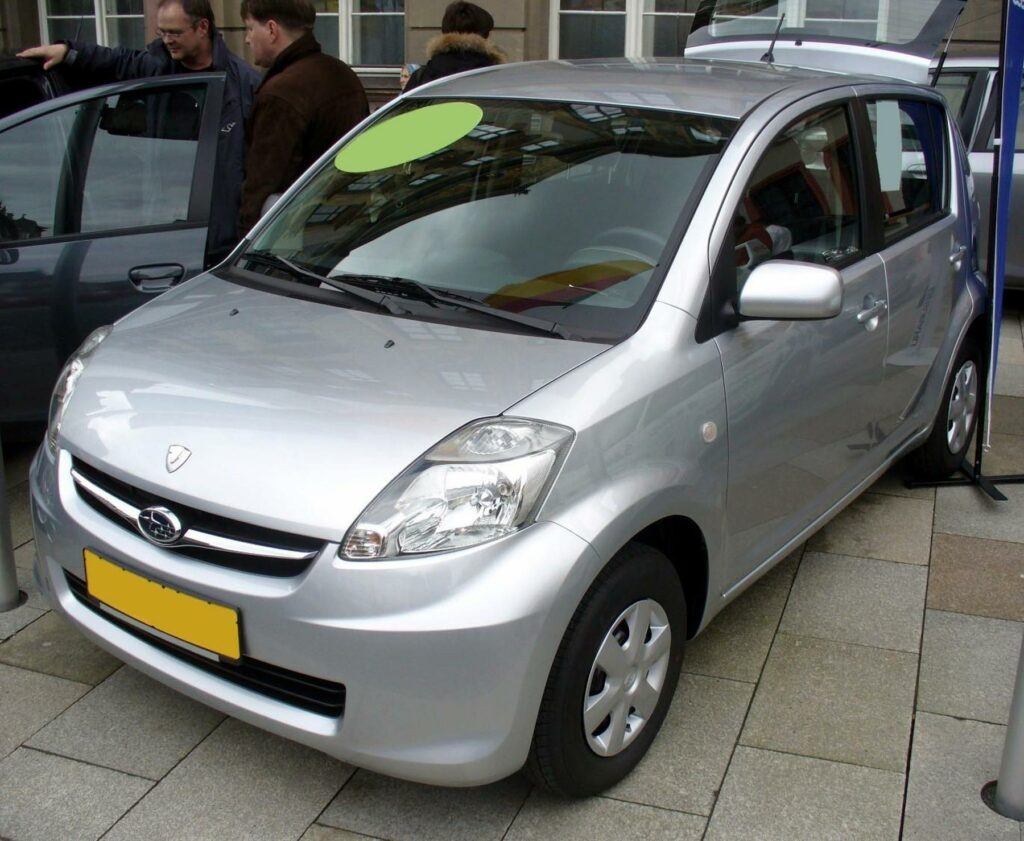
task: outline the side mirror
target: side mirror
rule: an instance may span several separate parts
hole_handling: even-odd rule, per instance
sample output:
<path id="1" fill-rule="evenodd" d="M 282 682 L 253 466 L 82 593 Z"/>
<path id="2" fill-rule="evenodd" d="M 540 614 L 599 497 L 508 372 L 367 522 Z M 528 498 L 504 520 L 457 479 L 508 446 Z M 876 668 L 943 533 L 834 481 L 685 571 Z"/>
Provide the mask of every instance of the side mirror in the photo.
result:
<path id="1" fill-rule="evenodd" d="M 771 260 L 756 267 L 747 278 L 739 297 L 739 311 L 741 316 L 748 318 L 782 320 L 812 320 L 833 318 L 842 311 L 843 283 L 839 272 L 827 266 L 784 260 Z"/>

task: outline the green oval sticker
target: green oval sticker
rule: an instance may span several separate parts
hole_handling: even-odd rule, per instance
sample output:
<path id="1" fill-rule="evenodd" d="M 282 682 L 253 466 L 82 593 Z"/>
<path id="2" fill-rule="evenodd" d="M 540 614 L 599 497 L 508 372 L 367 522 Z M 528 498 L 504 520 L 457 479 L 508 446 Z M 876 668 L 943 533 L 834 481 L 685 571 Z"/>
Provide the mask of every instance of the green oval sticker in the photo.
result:
<path id="1" fill-rule="evenodd" d="M 363 173 L 381 170 L 407 163 L 445 148 L 465 136 L 481 122 L 484 113 L 478 105 L 465 102 L 452 102 L 426 106 L 375 124 L 357 136 L 336 155 L 334 163 L 339 171 L 351 173 Z"/>

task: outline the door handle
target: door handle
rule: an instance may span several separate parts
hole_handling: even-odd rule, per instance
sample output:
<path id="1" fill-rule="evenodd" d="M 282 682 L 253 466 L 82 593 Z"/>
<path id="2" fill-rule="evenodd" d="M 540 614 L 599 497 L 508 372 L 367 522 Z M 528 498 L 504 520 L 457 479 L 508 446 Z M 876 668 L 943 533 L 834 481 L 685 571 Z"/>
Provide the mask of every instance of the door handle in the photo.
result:
<path id="1" fill-rule="evenodd" d="M 141 266 L 131 269 L 128 274 L 129 281 L 141 292 L 153 294 L 165 291 L 177 283 L 183 278 L 185 270 L 181 264 L 160 264 L 156 265 Z"/>
<path id="2" fill-rule="evenodd" d="M 959 269 L 963 258 L 967 251 L 968 250 L 966 245 L 960 245 L 954 249 L 949 258 L 950 263 L 957 269 Z"/>
<path id="3" fill-rule="evenodd" d="M 868 331 L 872 331 L 878 327 L 878 317 L 887 310 L 887 302 L 883 299 L 874 298 L 870 295 L 865 297 L 863 304 L 864 309 L 859 312 L 856 317 L 857 322 L 865 326 Z"/>

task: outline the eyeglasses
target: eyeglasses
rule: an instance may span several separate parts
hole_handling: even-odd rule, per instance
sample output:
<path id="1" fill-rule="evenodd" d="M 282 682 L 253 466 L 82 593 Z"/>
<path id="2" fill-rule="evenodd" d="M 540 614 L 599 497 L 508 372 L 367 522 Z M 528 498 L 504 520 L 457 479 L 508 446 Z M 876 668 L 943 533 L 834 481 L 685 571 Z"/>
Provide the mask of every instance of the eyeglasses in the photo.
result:
<path id="1" fill-rule="evenodd" d="M 195 29 L 199 21 L 194 21 L 189 25 L 188 29 L 163 29 L 157 28 L 156 33 L 157 37 L 163 40 L 176 39 L 181 37 L 187 30 Z"/>

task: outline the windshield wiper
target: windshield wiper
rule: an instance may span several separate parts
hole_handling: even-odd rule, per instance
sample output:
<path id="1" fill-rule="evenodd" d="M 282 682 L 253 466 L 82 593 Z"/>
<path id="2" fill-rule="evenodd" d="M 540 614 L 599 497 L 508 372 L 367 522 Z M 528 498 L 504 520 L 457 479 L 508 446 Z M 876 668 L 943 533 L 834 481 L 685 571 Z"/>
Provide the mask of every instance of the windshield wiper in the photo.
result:
<path id="1" fill-rule="evenodd" d="M 378 297 L 372 294 L 367 294 L 368 290 L 363 287 L 340 280 L 334 276 L 325 276 L 301 266 L 286 258 L 265 249 L 243 253 L 242 259 L 251 260 L 284 271 L 300 281 L 312 286 L 318 286 L 325 284 L 363 302 L 369 303 L 392 314 L 406 314 L 405 310 L 395 304 L 383 294 Z"/>
<path id="2" fill-rule="evenodd" d="M 383 293 L 404 295 L 424 302 L 444 305 L 475 312 L 524 327 L 546 335 L 551 335 L 564 339 L 574 339 L 579 338 L 556 322 L 505 311 L 485 304 L 474 298 L 449 291 L 440 291 L 426 284 L 409 278 L 358 273 L 343 273 L 332 278 L 345 277 L 354 285 L 355 281 L 366 283 L 366 287 Z"/>

